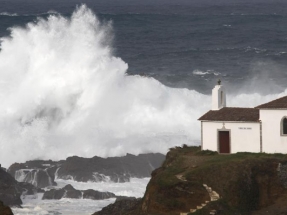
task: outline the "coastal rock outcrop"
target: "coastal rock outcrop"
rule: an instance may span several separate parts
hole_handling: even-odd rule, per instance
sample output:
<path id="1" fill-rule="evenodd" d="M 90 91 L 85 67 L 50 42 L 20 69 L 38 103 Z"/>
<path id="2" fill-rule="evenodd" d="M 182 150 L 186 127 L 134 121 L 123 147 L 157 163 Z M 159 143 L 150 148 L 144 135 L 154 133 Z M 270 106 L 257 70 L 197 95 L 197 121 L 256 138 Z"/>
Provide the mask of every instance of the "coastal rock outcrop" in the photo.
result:
<path id="1" fill-rule="evenodd" d="M 44 190 L 40 188 L 38 188 L 31 184 L 26 182 L 18 182 L 18 186 L 21 187 L 22 193 L 22 195 L 33 195 L 39 193 L 44 193 Z"/>
<path id="2" fill-rule="evenodd" d="M 82 190 L 84 191 L 76 190 L 73 186 L 69 185 L 66 185 L 66 186 L 60 189 L 52 189 L 48 191 L 45 191 L 45 192 L 42 199 L 60 199 L 65 198 L 82 199 L 80 198 L 87 199 L 98 200 L 111 198 L 115 198 L 116 196 L 115 194 L 108 192 L 101 192 L 89 189 L 90 190 Z"/>
<path id="3" fill-rule="evenodd" d="M 0 201 L 0 214 L 3 215 L 13 215 L 13 213 L 10 207 L 9 207 L 5 205 L 4 205 L 2 201 Z"/>
<path id="4" fill-rule="evenodd" d="M 41 189 L 36 187 L 29 183 L 16 181 L 13 177 L 2 168 L 0 168 L 0 200 L 4 205 L 20 207 L 22 203 L 21 196 L 21 195 L 25 196 L 26 195 L 33 195 L 45 191 Z"/>
<path id="5" fill-rule="evenodd" d="M 82 191 L 83 195 L 83 198 L 86 199 L 98 200 L 102 199 L 115 198 L 116 196 L 116 195 L 110 192 L 101 192 L 90 189 Z"/>
<path id="6" fill-rule="evenodd" d="M 0 200 L 4 205 L 13 206 L 20 206 L 22 203 L 22 201 L 20 197 L 22 193 L 22 189 L 19 185 L 17 181 L 9 174 L 2 169 L 0 167 Z"/>
<path id="7" fill-rule="evenodd" d="M 130 212 L 134 212 L 138 208 L 140 204 L 142 199 L 140 198 L 131 197 L 127 197 L 125 198 L 118 198 L 115 202 L 114 204 L 109 205 L 105 207 L 100 211 L 98 212 L 96 212 L 92 215 L 122 215 L 127 214 Z"/>
<path id="8" fill-rule="evenodd" d="M 8 172 L 19 182 L 26 182 L 31 184 L 39 188 L 43 188 L 57 185 L 54 180 L 55 178 L 55 172 L 57 168 L 61 163 L 61 161 L 59 162 L 54 162 L 50 160 L 48 161 L 37 160 L 33 161 L 26 161 L 28 162 L 22 164 L 16 163 L 13 164 L 9 167 Z"/>
<path id="9" fill-rule="evenodd" d="M 165 157 L 164 155 L 157 153 L 150 153 L 148 154 L 141 154 L 137 156 L 129 154 L 122 157 L 101 158 L 96 156 L 92 158 L 83 158 L 75 156 L 69 157 L 65 160 L 56 162 L 51 160 L 45 161 L 40 160 L 30 161 L 21 164 L 15 163 L 9 167 L 8 171 L 17 181 L 30 183 L 39 188 L 50 187 L 56 185 L 55 178 L 67 180 L 73 180 L 81 182 L 86 182 L 90 181 L 97 182 L 105 181 L 120 182 L 129 182 L 131 177 L 141 178 L 146 177 L 150 177 L 150 175 L 153 170 L 161 165 Z"/>
<path id="10" fill-rule="evenodd" d="M 194 214 L 208 215 L 212 214 L 231 215 L 262 215 L 268 208 L 268 214 L 273 215 L 279 215 L 286 214 L 287 208 L 287 155 L 279 154 L 251 153 L 241 153 L 226 155 L 220 155 L 216 152 L 208 151 L 201 151 L 199 147 L 192 147 L 184 146 L 170 149 L 162 166 L 154 171 L 151 179 L 148 185 L 143 199 L 133 207 L 123 210 L 119 209 L 120 205 L 115 203 L 108 206 L 110 212 L 116 208 L 126 215 L 145 215 L 152 214 L 163 215 Z M 104 215 L 105 208 L 96 214 Z M 132 205 L 132 200 L 128 200 Z"/>
<path id="11" fill-rule="evenodd" d="M 129 181 L 131 177 L 141 178 L 146 177 L 150 177 L 150 175 L 153 170 L 161 165 L 165 157 L 164 155 L 157 153 L 155 154 L 152 153 L 148 154 L 141 154 L 137 156 L 129 154 L 125 156 L 121 157 L 117 157 L 103 158 L 96 156 L 92 158 L 83 158 L 75 156 L 67 158 L 67 159 L 60 167 L 57 172 L 57 177 L 63 179 L 71 179 L 77 181 L 85 182 L 89 181 L 93 181 L 97 182 L 102 181 L 125 182 Z"/>

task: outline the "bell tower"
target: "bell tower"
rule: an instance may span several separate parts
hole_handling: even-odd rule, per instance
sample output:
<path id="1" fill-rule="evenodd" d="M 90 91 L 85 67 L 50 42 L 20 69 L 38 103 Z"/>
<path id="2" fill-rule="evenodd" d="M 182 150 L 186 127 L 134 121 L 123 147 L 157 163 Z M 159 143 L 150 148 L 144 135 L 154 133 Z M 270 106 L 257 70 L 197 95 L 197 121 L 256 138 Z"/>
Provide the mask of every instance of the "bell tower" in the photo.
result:
<path id="1" fill-rule="evenodd" d="M 225 88 L 221 85 L 221 81 L 219 78 L 217 85 L 216 84 L 212 91 L 212 110 L 218 110 L 224 107 L 226 107 L 226 95 Z"/>

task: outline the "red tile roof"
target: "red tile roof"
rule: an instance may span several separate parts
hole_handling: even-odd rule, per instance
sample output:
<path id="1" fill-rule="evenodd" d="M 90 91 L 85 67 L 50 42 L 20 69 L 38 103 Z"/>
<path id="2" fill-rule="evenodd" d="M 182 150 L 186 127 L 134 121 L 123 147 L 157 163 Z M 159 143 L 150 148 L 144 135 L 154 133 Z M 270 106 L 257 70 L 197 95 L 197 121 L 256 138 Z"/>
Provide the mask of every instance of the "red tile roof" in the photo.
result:
<path id="1" fill-rule="evenodd" d="M 287 96 L 285 96 L 280 98 L 279 98 L 264 104 L 260 105 L 254 108 L 265 109 L 287 109 Z"/>
<path id="2" fill-rule="evenodd" d="M 253 108 L 245 108 L 229 107 L 225 107 L 218 110 L 211 110 L 209 111 L 198 119 L 198 120 L 203 121 L 240 121 L 255 122 L 259 121 L 259 109 Z"/>

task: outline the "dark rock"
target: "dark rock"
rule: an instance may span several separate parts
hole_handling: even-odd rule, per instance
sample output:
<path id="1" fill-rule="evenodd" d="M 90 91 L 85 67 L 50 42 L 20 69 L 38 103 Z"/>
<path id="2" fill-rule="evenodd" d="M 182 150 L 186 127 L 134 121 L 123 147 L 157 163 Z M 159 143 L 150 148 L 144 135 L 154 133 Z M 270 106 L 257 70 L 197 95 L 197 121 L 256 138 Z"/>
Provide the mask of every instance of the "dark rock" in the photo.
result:
<path id="1" fill-rule="evenodd" d="M 13 215 L 12 211 L 10 207 L 4 205 L 2 201 L 0 201 L 0 214 L 3 215 Z"/>
<path id="2" fill-rule="evenodd" d="M 194 214 L 208 215 L 212 212 L 223 215 L 261 215 L 265 214 L 276 215 L 281 215 L 286 214 L 287 208 L 286 200 L 287 198 L 287 154 L 241 153 L 226 155 L 221 155 L 205 151 L 201 151 L 200 147 L 188 147 L 184 146 L 170 149 L 162 166 L 152 173 L 152 177 L 148 185 L 144 196 L 141 201 L 128 200 L 120 199 L 113 204 L 107 206 L 100 211 L 95 213 L 95 215 L 146 215 L 150 214 L 163 215 L 174 215 L 184 213 L 188 213 L 191 209 L 195 209 L 204 204 L 203 208 L 197 210 Z"/>
<path id="3" fill-rule="evenodd" d="M 44 188 L 50 186 L 56 185 L 53 178 L 51 178 L 47 171 L 48 170 L 34 169 L 30 170 L 22 169 L 17 171 L 16 172 L 15 179 L 18 181 L 22 182 L 26 182 L 32 184 L 36 187 L 40 188 Z"/>
<path id="4" fill-rule="evenodd" d="M 49 186 L 53 186 L 57 185 L 54 181 L 54 177 L 52 177 L 50 176 L 48 171 L 46 169 L 44 170 L 38 170 L 37 173 L 37 182 L 35 186 L 40 188 L 44 188 Z"/>
<path id="5" fill-rule="evenodd" d="M 129 154 L 123 157 L 100 158 L 96 156 L 92 158 L 83 158 L 75 156 L 67 158 L 65 161 L 61 161 L 55 162 L 50 160 L 46 161 L 41 160 L 29 161 L 22 164 L 15 163 L 9 167 L 8 171 L 17 181 L 30 183 L 39 188 L 42 188 L 56 185 L 55 181 L 55 177 L 62 179 L 69 180 L 69 179 L 82 182 L 94 181 L 95 182 L 105 181 L 122 182 L 128 182 L 131 177 L 141 178 L 145 177 L 149 177 L 152 171 L 160 166 L 166 156 L 158 153 L 155 154 L 151 153 L 149 154 L 141 154 L 137 156 Z"/>
<path id="6" fill-rule="evenodd" d="M 92 215 L 120 215 L 129 214 L 129 212 L 134 211 L 140 206 L 142 199 L 140 198 L 137 199 L 133 197 L 124 197 L 126 198 L 121 198 L 116 200 L 116 202 L 105 207 L 100 211 L 98 212 L 96 212 Z"/>
<path id="7" fill-rule="evenodd" d="M 116 199 L 117 201 L 122 200 L 135 200 L 136 198 L 135 197 L 123 196 L 116 196 Z"/>
<path id="8" fill-rule="evenodd" d="M 11 165 L 8 169 L 8 173 L 11 174 L 15 179 L 15 174 L 17 170 L 23 169 L 27 169 L 27 166 L 25 164 L 19 163 L 15 163 Z"/>
<path id="9" fill-rule="evenodd" d="M 44 189 L 38 188 L 29 183 L 23 182 L 18 182 L 18 184 L 22 189 L 22 194 L 25 195 L 33 195 L 39 193 L 43 193 L 46 191 L 42 190 Z"/>
<path id="10" fill-rule="evenodd" d="M 66 186 L 60 189 L 52 189 L 48 191 L 45 191 L 44 195 L 43 195 L 42 199 L 53 199 L 70 198 L 74 198 L 78 199 L 82 197 L 82 192 L 75 189 L 70 185 L 66 185 Z"/>
<path id="11" fill-rule="evenodd" d="M 83 198 L 86 199 L 98 200 L 112 198 L 116 197 L 115 194 L 108 192 L 101 192 L 90 189 L 88 190 L 83 191 Z"/>
<path id="12" fill-rule="evenodd" d="M 131 177 L 141 178 L 146 177 L 150 177 L 150 175 L 153 170 L 161 165 L 165 157 L 165 156 L 159 153 L 155 154 L 149 153 L 151 154 L 141 154 L 137 156 L 129 154 L 123 157 L 100 158 L 96 156 L 92 158 L 82 158 L 75 156 L 67 158 L 66 162 L 63 163 L 57 173 L 58 177 L 64 179 L 71 179 L 84 182 L 91 181 L 103 181 L 110 180 L 114 182 L 125 182 L 129 181 Z"/>
<path id="13" fill-rule="evenodd" d="M 22 203 L 21 199 L 21 195 L 25 196 L 26 195 L 34 195 L 40 192 L 44 192 L 45 191 L 41 189 L 36 187 L 29 183 L 16 181 L 9 173 L 0 168 L 0 199 L 5 205 L 21 207 L 20 206 Z"/>
<path id="14" fill-rule="evenodd" d="M 12 164 L 8 169 L 8 171 L 17 181 L 30 183 L 39 188 L 43 188 L 51 186 L 55 186 L 57 185 L 54 180 L 55 178 L 55 173 L 58 168 L 58 166 L 64 161 L 59 161 L 57 162 L 49 160 L 48 161 L 40 160 L 35 160 L 33 161 L 28 161 L 22 164 L 16 163 Z"/>
<path id="15" fill-rule="evenodd" d="M 56 190 L 57 189 L 52 189 L 48 191 L 45 192 L 42 199 L 52 199 L 71 198 L 79 199 L 82 198 L 96 200 L 98 200 L 112 198 L 116 197 L 115 194 L 108 192 L 102 192 L 96 191 L 91 189 L 82 191 L 78 190 L 77 190 L 71 185 L 66 185 L 66 186 L 60 189 Z"/>
<path id="16" fill-rule="evenodd" d="M 7 172 L 7 169 L 1 166 L 1 165 L 0 163 L 0 168 L 6 172 Z"/>
<path id="17" fill-rule="evenodd" d="M 60 190 L 52 189 L 48 191 L 43 192 L 45 193 L 44 194 L 42 198 L 43 200 L 48 199 L 48 200 L 55 199 L 59 199 L 63 198 L 64 194 L 65 194 L 65 190 L 61 189 Z"/>
<path id="18" fill-rule="evenodd" d="M 49 166 L 55 163 L 50 164 L 49 162 L 45 161 L 29 161 L 24 164 L 15 163 L 9 167 L 8 171 L 17 181 L 22 182 L 26 182 L 34 185 L 35 187 L 42 188 L 53 186 L 57 185 L 54 180 L 55 176 L 54 177 L 55 167 L 53 166 L 51 167 Z"/>
<path id="19" fill-rule="evenodd" d="M 124 213 L 135 215 L 144 214 L 171 215 L 189 211 L 196 208 L 211 199 L 208 195 L 208 189 L 203 189 L 203 183 L 209 187 L 219 195 L 219 199 L 208 203 L 206 206 L 196 213 L 204 215 L 210 214 L 210 210 L 216 210 L 218 214 L 249 215 L 256 211 L 260 214 L 267 214 L 276 215 L 287 209 L 286 204 L 287 191 L 286 187 L 287 181 L 287 155 L 281 154 L 249 153 L 241 153 L 226 155 L 219 155 L 215 153 L 207 154 L 198 147 L 172 148 L 168 153 L 162 167 L 153 172 L 152 177 L 148 185 L 141 205 L 136 209 L 140 210 L 132 213 Z M 283 209 L 278 213 L 274 211 L 280 208 Z M 193 168 L 194 164 L 198 167 Z"/>
<path id="20" fill-rule="evenodd" d="M 0 199 L 5 205 L 14 206 L 20 206 L 22 203 L 20 196 L 22 192 L 22 190 L 17 181 L 9 174 L 0 168 Z"/>
<path id="21" fill-rule="evenodd" d="M 77 199 L 82 198 L 82 192 L 78 190 L 74 189 L 75 188 L 70 185 L 66 185 L 63 189 L 66 191 L 64 197 L 67 198 L 75 198 Z"/>

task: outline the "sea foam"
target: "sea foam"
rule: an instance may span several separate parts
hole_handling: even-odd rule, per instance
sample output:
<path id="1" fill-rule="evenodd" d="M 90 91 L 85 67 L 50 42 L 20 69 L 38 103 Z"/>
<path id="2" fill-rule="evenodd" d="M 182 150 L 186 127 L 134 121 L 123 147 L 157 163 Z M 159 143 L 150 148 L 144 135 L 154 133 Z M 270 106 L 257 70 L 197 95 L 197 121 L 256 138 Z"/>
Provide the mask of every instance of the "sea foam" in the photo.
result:
<path id="1" fill-rule="evenodd" d="M 0 67 L 0 163 L 6 167 L 14 162 L 22 162 L 33 159 L 63 159 L 68 156 L 75 155 L 87 157 L 96 156 L 120 156 L 128 152 L 135 154 L 147 152 L 160 152 L 165 153 L 171 146 L 186 144 L 191 145 L 200 143 L 200 124 L 196 119 L 210 108 L 211 96 L 202 94 L 193 90 L 169 88 L 152 78 L 135 75 L 127 75 L 128 65 L 122 59 L 114 56 L 112 47 L 113 35 L 111 22 L 100 22 L 93 12 L 84 5 L 77 8 L 70 18 L 66 18 L 59 15 L 52 14 L 45 19 L 40 18 L 35 22 L 27 24 L 25 28 L 12 27 L 9 37 L 1 38 Z M 252 106 L 280 95 L 240 94 L 228 99 L 228 104 L 238 106 Z"/>
<path id="2" fill-rule="evenodd" d="M 115 198 L 108 199 L 102 200 L 78 199 L 73 199 L 63 198 L 60 200 L 42 200 L 43 194 L 37 193 L 39 194 L 22 196 L 23 203 L 22 208 L 12 208 L 14 214 L 17 215 L 29 214 L 30 215 L 37 215 L 41 214 L 50 215 L 60 214 L 65 215 L 85 215 L 92 214 L 96 211 L 100 210 L 104 207 L 114 202 Z M 90 182 L 80 182 L 69 180 L 64 180 L 60 179 L 56 180 L 58 185 L 55 189 L 61 188 L 70 183 L 75 189 L 82 190 L 92 189 L 104 192 L 110 191 L 118 196 L 127 196 L 139 198 L 139 197 L 143 197 L 145 190 L 150 178 L 144 178 L 140 179 L 136 178 L 131 178 L 131 181 L 126 183 L 122 183 L 102 182 L 98 183 Z"/>
<path id="3" fill-rule="evenodd" d="M 2 12 L 0 12 L 0 16 L 18 16 L 18 14 L 16 13 Z"/>

